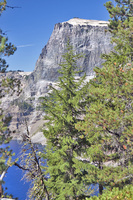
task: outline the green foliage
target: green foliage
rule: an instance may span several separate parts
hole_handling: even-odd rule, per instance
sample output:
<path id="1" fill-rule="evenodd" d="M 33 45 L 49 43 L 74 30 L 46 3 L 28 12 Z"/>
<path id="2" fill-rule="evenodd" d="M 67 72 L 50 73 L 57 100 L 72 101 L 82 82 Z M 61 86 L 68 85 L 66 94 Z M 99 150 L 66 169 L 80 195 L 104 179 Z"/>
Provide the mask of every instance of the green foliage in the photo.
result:
<path id="1" fill-rule="evenodd" d="M 111 59 L 115 56 L 116 57 L 117 55 L 117 62 L 119 59 L 119 64 L 128 62 L 133 61 L 133 18 L 133 1 L 131 0 L 115 0 L 115 2 L 113 5 L 112 1 L 107 2 L 105 5 L 109 13 L 111 18 L 109 21 L 110 22 L 109 26 L 109 30 L 113 36 L 112 39 L 112 43 L 118 44 L 113 48 L 116 50 L 116 53 L 114 53 L 107 55 L 106 55 L 105 59 L 106 57 L 109 61 L 109 56 Z"/>
<path id="2" fill-rule="evenodd" d="M 0 174 L 2 174 L 3 171 L 7 168 L 5 164 L 5 160 L 7 159 L 8 160 L 6 161 L 10 163 L 10 158 L 12 154 L 12 151 L 8 149 L 10 148 L 8 146 L 4 148 L 2 147 L 4 146 L 1 146 L 2 145 L 9 143 L 9 142 L 11 138 L 9 133 L 7 129 L 7 118 L 4 117 L 2 113 L 2 109 L 0 109 L 1 115 L 0 113 Z"/>
<path id="3" fill-rule="evenodd" d="M 110 191 L 108 190 L 104 190 L 103 194 L 97 197 L 95 196 L 90 198 L 86 198 L 86 200 L 132 200 L 133 198 L 133 187 L 132 185 L 128 185 L 126 186 L 122 189 L 121 190 L 118 188 L 114 188 Z"/>
<path id="4" fill-rule="evenodd" d="M 47 163 L 48 167 L 45 167 L 45 175 L 49 174 L 50 177 L 46 183 L 47 188 L 50 195 L 50 199 L 61 199 L 59 200 L 68 199 L 83 199 L 88 196 L 89 196 L 92 191 L 88 189 L 90 182 L 90 178 L 87 183 L 87 185 L 83 174 L 84 172 L 84 167 L 86 167 L 83 162 L 77 159 L 81 156 L 81 152 L 85 152 L 86 145 L 89 143 L 85 140 L 82 140 L 82 132 L 75 130 L 75 123 L 82 120 L 81 116 L 85 114 L 86 97 L 87 89 L 87 85 L 84 84 L 85 76 L 78 78 L 74 77 L 80 72 L 80 69 L 77 69 L 76 62 L 80 55 L 74 55 L 73 50 L 68 42 L 66 52 L 63 56 L 64 60 L 59 71 L 61 75 L 55 87 L 51 87 L 51 91 L 49 94 L 49 98 L 44 98 L 43 106 L 44 106 L 46 114 L 44 118 L 45 124 L 44 135 L 47 139 L 46 153 L 43 154 L 44 158 L 47 159 Z"/>
<path id="5" fill-rule="evenodd" d="M 1 0 L 0 3 L 0 16 L 2 12 L 6 9 L 7 1 L 5 0 Z"/>
<path id="6" fill-rule="evenodd" d="M 1 73 L 5 72 L 8 66 L 5 59 L 3 58 L 6 56 L 8 56 L 13 55 L 16 50 L 16 47 L 10 43 L 8 43 L 8 39 L 2 31 L 0 28 L 0 71 Z"/>
<path id="7" fill-rule="evenodd" d="M 8 144 L 11 139 L 9 132 L 7 128 L 7 118 L 3 115 L 3 111 L 1 107 L 0 108 L 0 185 L 2 181 L 3 183 L 3 175 L 2 177 L 4 171 L 6 172 L 8 168 L 11 164 L 11 160 L 12 152 L 13 151 L 9 150 L 9 147 L 4 147 L 4 144 Z M 4 57 L 12 55 L 15 52 L 16 48 L 10 43 L 8 43 L 8 38 L 7 38 L 5 33 L 0 29 L 0 73 L 4 73 L 6 70 L 8 66 Z M 7 80 L 3 80 L 2 76 L 1 74 L 0 87 L 0 98 L 1 98 L 7 93 L 7 89 L 12 89 L 11 86 L 9 87 L 10 82 Z M 4 1 L 0 1 L 0 15 L 6 8 L 6 0 L 2 0 Z M 0 192 L 0 196 L 1 198 L 1 194 Z"/>
<path id="8" fill-rule="evenodd" d="M 132 147 L 133 137 L 133 98 L 133 73 L 132 66 L 125 66 L 124 70 L 112 64 L 112 65 L 105 67 L 101 69 L 94 69 L 98 77 L 91 81 L 90 90 L 91 95 L 92 93 L 93 101 L 90 105 L 89 109 L 87 109 L 88 112 L 85 118 L 85 122 L 78 123 L 76 126 L 79 131 L 84 131 L 85 138 L 89 141 L 90 145 L 86 150 L 86 157 L 88 156 L 93 163 L 97 164 L 98 168 L 90 172 L 88 176 L 95 173 L 95 181 L 105 186 L 109 185 L 112 187 L 120 185 L 120 187 L 132 180 L 133 169 L 133 165 L 132 161 L 133 157 L 133 151 Z"/>
<path id="9" fill-rule="evenodd" d="M 3 72 L 1 73 L 5 72 L 8 66 L 5 59 L 3 58 L 6 56 L 8 56 L 13 55 L 16 50 L 16 47 L 10 43 L 8 43 L 8 38 L 7 38 L 5 33 L 0 29 L 0 72 Z M 0 3 L 0 15 L 1 17 L 1 13 L 5 10 L 7 5 L 7 1 L 5 0 L 1 0 Z"/>
<path id="10" fill-rule="evenodd" d="M 89 157 L 90 161 L 97 167 L 88 172 L 88 177 L 92 176 L 94 180 L 94 183 L 99 183 L 99 190 L 102 194 L 102 188 L 100 191 L 100 186 L 111 187 L 109 188 L 117 187 L 121 188 L 125 185 L 133 182 L 133 150 L 132 146 L 133 140 L 133 63 L 132 56 L 133 50 L 132 39 L 131 41 L 133 27 L 132 20 L 132 6 L 130 1 L 120 1 L 116 1 L 116 8 L 111 2 L 107 2 L 106 5 L 109 12 L 113 14 L 109 27 L 113 35 L 112 40 L 115 44 L 115 52 L 112 52 L 108 55 L 102 55 L 106 60 L 102 69 L 98 68 L 95 68 L 96 77 L 90 81 L 89 90 L 91 97 L 91 104 L 89 100 L 89 108 L 87 108 L 87 114 L 84 119 L 85 121 L 77 123 L 76 128 L 80 131 L 84 131 L 84 136 L 90 145 L 86 149 L 86 153 L 83 157 Z M 124 8 L 126 15 L 120 15 Z"/>

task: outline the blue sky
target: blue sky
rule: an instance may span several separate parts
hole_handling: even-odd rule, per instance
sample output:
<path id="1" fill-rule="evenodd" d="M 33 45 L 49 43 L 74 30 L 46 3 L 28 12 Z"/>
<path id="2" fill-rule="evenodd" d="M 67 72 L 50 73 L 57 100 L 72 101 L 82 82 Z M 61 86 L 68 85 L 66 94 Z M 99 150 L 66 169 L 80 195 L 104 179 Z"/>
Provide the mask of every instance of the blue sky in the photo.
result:
<path id="1" fill-rule="evenodd" d="M 22 8 L 11 9 L 7 8 L 0 18 L 0 28 L 7 33 L 10 42 L 11 42 L 17 46 L 17 50 L 13 56 L 11 56 L 7 59 L 9 66 L 9 70 L 16 70 L 33 71 L 35 67 L 35 64 L 40 54 L 42 49 L 47 43 L 54 28 L 55 24 L 60 22 L 67 21 L 73 17 L 77 17 L 85 19 L 89 19 L 102 20 L 106 21 L 110 18 L 104 4 L 107 0 L 7 0 L 8 5 L 21 7 Z"/>

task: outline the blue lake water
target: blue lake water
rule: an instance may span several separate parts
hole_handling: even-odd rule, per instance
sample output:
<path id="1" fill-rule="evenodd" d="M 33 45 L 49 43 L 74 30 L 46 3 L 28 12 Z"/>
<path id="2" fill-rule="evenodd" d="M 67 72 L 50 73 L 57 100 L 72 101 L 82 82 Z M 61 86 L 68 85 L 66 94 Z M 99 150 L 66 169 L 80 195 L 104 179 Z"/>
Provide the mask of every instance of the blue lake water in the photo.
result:
<path id="1" fill-rule="evenodd" d="M 22 170 L 15 166 L 13 166 L 9 168 L 4 179 L 5 185 L 4 183 L 3 188 L 4 188 L 8 187 L 7 188 L 6 192 L 9 194 L 12 194 L 14 198 L 18 197 L 19 200 L 24 200 L 28 199 L 27 194 L 28 190 L 30 186 L 30 183 L 29 183 L 24 180 L 22 180 L 22 178 L 24 174 Z M 19 156 L 21 150 L 22 144 L 19 142 L 15 141 L 11 141 L 9 145 L 13 151 L 16 154 L 13 158 L 15 159 L 18 155 Z"/>
<path id="2" fill-rule="evenodd" d="M 15 166 L 13 166 L 9 168 L 6 175 L 4 179 L 5 183 L 3 186 L 4 190 L 7 186 L 7 188 L 6 192 L 9 194 L 12 194 L 14 198 L 18 197 L 18 200 L 28 200 L 28 196 L 27 194 L 30 187 L 30 183 L 25 181 L 26 180 L 22 180 L 24 174 L 22 170 Z M 21 149 L 22 145 L 20 142 L 15 141 L 11 141 L 9 145 L 10 147 L 16 155 L 15 154 L 14 159 L 18 157 L 20 154 Z M 98 184 L 97 186 L 91 185 L 92 189 L 96 188 L 95 189 L 95 194 L 93 195 L 98 195 Z M 43 148 L 41 147 L 40 147 L 41 149 Z"/>

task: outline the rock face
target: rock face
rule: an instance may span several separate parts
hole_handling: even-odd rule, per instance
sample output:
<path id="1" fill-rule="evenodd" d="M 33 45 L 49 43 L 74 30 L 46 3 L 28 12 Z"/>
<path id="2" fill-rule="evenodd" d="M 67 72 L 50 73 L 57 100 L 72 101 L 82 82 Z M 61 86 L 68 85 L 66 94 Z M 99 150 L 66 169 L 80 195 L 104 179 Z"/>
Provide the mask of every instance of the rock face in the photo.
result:
<path id="1" fill-rule="evenodd" d="M 36 63 L 35 70 L 31 74 L 27 76 L 27 74 L 23 80 L 24 87 L 23 92 L 19 97 L 13 97 L 13 101 L 12 106 L 9 101 L 7 102 L 9 107 L 8 110 L 14 109 L 12 110 L 16 113 L 13 113 L 14 118 L 10 124 L 11 127 L 17 127 L 17 134 L 14 136 L 17 137 L 21 133 L 23 133 L 27 128 L 23 125 L 25 116 L 26 118 L 29 130 L 33 134 L 38 133 L 40 134 L 43 123 L 43 114 L 40 110 L 36 109 L 38 106 L 38 98 L 47 94 L 49 85 L 53 85 L 59 76 L 58 71 L 60 63 L 63 61 L 62 56 L 65 53 L 67 41 L 69 40 L 71 45 L 72 45 L 75 53 L 80 53 L 84 56 L 78 60 L 77 64 L 78 68 L 80 66 L 84 72 L 88 75 L 88 78 L 94 75 L 93 67 L 102 67 L 103 60 L 99 56 L 104 53 L 109 53 L 113 49 L 113 45 L 110 42 L 110 33 L 106 31 L 108 28 L 108 22 L 104 21 L 90 20 L 86 20 L 75 18 L 65 22 L 56 24 L 54 28 L 53 32 L 47 44 L 43 49 Z M 3 103 L 4 106 L 6 104 L 4 103 L 7 99 Z M 10 112 L 7 113 L 10 115 Z"/>
<path id="2" fill-rule="evenodd" d="M 73 45 L 74 51 L 76 53 L 81 53 L 83 54 L 83 58 L 82 58 L 78 61 L 77 65 L 82 67 L 83 71 L 88 75 L 92 75 L 93 73 L 93 69 L 95 66 L 100 67 L 103 61 L 100 57 L 100 55 L 104 53 L 108 53 L 112 48 L 112 44 L 110 44 L 110 36 L 109 32 L 104 32 L 106 31 L 108 22 L 104 21 L 90 20 L 85 20 L 77 18 L 75 18 L 65 22 L 56 24 L 54 28 L 53 32 L 46 46 L 43 48 L 38 60 L 37 60 L 36 64 L 35 69 L 30 78 L 33 82 L 38 82 L 39 80 L 43 80 L 54 81 L 56 80 L 58 76 L 58 72 L 57 71 L 62 60 L 62 56 L 65 52 L 66 46 L 68 39 L 70 40 L 70 44 Z"/>

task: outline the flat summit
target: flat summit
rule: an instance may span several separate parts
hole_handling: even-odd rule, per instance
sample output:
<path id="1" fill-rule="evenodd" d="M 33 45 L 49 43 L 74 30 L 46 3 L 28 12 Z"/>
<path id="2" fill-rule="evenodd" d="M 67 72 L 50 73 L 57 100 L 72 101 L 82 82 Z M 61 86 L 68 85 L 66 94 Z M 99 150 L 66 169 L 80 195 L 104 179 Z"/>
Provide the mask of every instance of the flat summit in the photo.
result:
<path id="1" fill-rule="evenodd" d="M 66 22 L 74 26 L 81 25 L 82 26 L 83 25 L 98 26 L 107 26 L 109 22 L 107 21 L 92 20 L 77 18 L 73 18 L 65 22 L 62 23 L 66 23 Z"/>
<path id="2" fill-rule="evenodd" d="M 77 62 L 77 67 L 81 66 L 83 71 L 88 75 L 88 76 L 94 74 L 93 69 L 95 66 L 100 67 L 102 67 L 102 63 L 103 61 L 100 57 L 100 55 L 105 53 L 105 54 L 111 51 L 112 50 L 112 46 L 110 43 L 110 33 L 107 31 L 109 22 L 105 21 L 94 20 L 75 18 L 73 18 L 69 20 L 64 22 L 55 24 L 53 32 L 48 42 L 44 47 L 36 63 L 35 69 L 31 76 L 34 81 L 35 86 L 38 81 L 42 80 L 55 81 L 59 77 L 58 70 L 60 67 L 60 63 L 63 61 L 62 56 L 65 53 L 66 45 L 69 38 L 70 43 L 73 47 L 75 54 L 80 53 L 84 55 L 84 57 L 78 61 Z"/>

